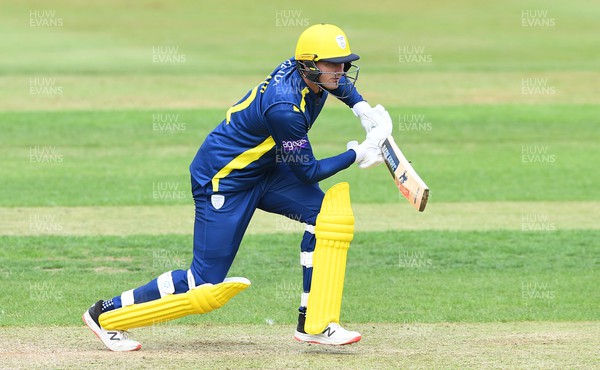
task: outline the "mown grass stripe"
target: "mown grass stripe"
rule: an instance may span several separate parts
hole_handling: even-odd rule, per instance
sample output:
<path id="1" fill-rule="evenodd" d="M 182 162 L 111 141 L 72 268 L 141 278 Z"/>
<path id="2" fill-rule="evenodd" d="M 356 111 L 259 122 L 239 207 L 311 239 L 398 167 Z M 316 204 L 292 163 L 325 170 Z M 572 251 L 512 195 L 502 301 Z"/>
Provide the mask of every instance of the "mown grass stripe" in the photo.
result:
<path id="1" fill-rule="evenodd" d="M 390 204 L 353 204 L 357 232 L 397 230 L 459 230 L 463 231 L 498 230 L 543 231 L 568 230 L 600 230 L 596 217 L 600 212 L 600 202 L 501 202 L 431 203 L 425 213 L 418 213 L 405 202 Z M 192 234 L 193 206 L 104 206 L 100 207 L 30 207 L 0 208 L 0 235 L 30 236 L 39 235 L 141 235 Z M 257 211 L 248 230 L 248 234 L 301 233 L 305 227 L 298 222 L 276 215 Z"/>

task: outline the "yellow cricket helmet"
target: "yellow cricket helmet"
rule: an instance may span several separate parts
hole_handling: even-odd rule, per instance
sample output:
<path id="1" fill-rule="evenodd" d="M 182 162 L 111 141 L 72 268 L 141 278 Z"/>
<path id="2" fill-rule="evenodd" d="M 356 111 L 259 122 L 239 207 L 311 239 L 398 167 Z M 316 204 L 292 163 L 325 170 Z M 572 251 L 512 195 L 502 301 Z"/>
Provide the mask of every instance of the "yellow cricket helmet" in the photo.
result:
<path id="1" fill-rule="evenodd" d="M 359 68 L 351 63 L 361 57 L 351 52 L 350 45 L 344 32 L 339 27 L 329 24 L 322 23 L 314 25 L 306 29 L 300 36 L 297 43 L 295 53 L 296 67 L 300 75 L 324 89 L 326 88 L 319 82 L 319 77 L 323 74 L 335 73 L 333 72 L 322 72 L 315 63 L 319 61 L 344 64 L 344 72 L 337 89 L 328 91 L 341 98 L 347 97 L 351 93 L 358 76 Z"/>
<path id="2" fill-rule="evenodd" d="M 351 48 L 345 33 L 338 27 L 334 25 L 321 23 L 310 27 L 301 34 L 296 45 L 295 56 L 295 60 L 316 61 L 326 61 L 334 63 L 348 63 L 359 59 L 359 56 L 351 52 Z"/>

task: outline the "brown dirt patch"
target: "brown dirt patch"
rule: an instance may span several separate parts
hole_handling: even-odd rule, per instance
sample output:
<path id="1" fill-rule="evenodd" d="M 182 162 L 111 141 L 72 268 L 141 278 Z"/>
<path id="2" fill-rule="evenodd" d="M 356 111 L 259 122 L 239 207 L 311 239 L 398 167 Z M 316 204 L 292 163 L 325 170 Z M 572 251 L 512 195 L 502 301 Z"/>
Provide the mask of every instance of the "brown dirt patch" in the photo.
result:
<path id="1" fill-rule="evenodd" d="M 236 369 L 260 368 L 269 369 L 320 369 L 343 368 L 347 369 L 440 368 L 594 368 L 599 358 L 600 336 L 600 322 L 559 323 L 551 322 L 518 322 L 520 323 L 438 324 L 362 324 L 349 326 L 362 332 L 364 338 L 360 343 L 344 347 L 335 347 L 301 344 L 292 339 L 293 327 L 281 325 L 213 325 L 209 324 L 185 325 L 168 324 L 135 330 L 134 337 L 144 345 L 142 351 L 127 353 L 114 353 L 107 350 L 84 325 L 74 327 L 50 327 L 0 328 L 0 367 L 4 369 L 41 368 L 77 369 L 95 367 L 127 368 Z"/>

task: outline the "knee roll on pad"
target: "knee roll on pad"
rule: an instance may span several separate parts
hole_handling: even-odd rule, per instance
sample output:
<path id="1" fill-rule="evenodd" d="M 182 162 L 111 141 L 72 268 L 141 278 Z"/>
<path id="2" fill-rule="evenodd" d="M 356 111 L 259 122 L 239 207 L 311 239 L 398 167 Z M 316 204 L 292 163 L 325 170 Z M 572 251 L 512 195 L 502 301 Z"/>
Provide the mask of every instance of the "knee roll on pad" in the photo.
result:
<path id="1" fill-rule="evenodd" d="M 316 244 L 312 259 L 313 271 L 312 275 L 311 290 L 308 296 L 305 330 L 308 334 L 321 334 L 330 322 L 335 322 L 339 323 L 347 254 L 348 249 L 353 238 L 354 230 L 354 218 L 350 203 L 349 184 L 344 182 L 335 185 L 326 192 L 319 215 L 317 217 L 315 228 Z"/>
<path id="2" fill-rule="evenodd" d="M 103 313 L 99 317 L 100 325 L 107 330 L 126 330 L 160 323 L 193 314 L 204 314 L 223 306 L 233 297 L 250 286 L 250 281 L 245 278 L 235 277 L 226 279 L 220 284 L 204 284 L 181 294 L 170 294 L 153 301 L 132 305 Z"/>
<path id="3" fill-rule="evenodd" d="M 161 274 L 157 279 L 157 284 L 160 295 L 161 298 L 167 295 L 175 293 L 175 289 L 171 271 Z"/>

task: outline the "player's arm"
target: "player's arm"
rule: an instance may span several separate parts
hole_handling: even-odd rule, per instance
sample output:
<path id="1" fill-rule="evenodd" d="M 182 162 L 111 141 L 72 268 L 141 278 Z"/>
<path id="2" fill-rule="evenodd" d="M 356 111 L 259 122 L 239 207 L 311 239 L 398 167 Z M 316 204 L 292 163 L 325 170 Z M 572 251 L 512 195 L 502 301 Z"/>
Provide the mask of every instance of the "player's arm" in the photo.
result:
<path id="1" fill-rule="evenodd" d="M 340 100 L 350 107 L 355 115 L 359 118 L 364 129 L 368 133 L 374 128 L 381 124 L 388 126 L 391 120 L 388 113 L 383 106 L 379 105 L 375 107 L 371 107 L 369 103 L 359 94 L 355 86 L 352 86 L 350 93 L 346 92 L 347 87 L 346 82 L 347 77 L 345 76 L 340 79 L 340 87 L 331 91 Z M 385 129 L 389 131 L 389 127 Z"/>
<path id="2" fill-rule="evenodd" d="M 269 109 L 265 114 L 266 121 L 276 145 L 277 160 L 287 164 L 295 175 L 304 183 L 315 183 L 327 178 L 348 167 L 356 161 L 356 150 L 350 150 L 335 156 L 318 160 L 314 156 L 310 143 L 307 136 L 308 126 L 304 115 L 294 110 L 294 106 L 290 104 L 277 104 Z"/>

